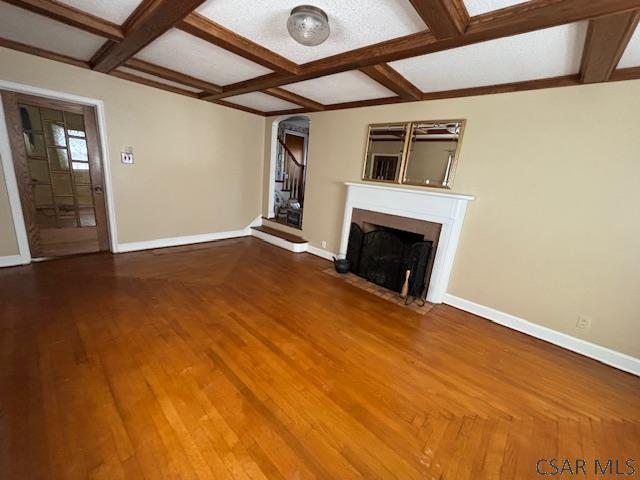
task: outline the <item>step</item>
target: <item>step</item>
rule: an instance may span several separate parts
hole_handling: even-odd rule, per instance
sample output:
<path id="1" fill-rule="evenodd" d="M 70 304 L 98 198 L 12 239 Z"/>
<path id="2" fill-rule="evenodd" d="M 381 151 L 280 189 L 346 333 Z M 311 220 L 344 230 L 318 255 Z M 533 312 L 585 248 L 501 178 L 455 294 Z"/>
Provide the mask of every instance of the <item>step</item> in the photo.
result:
<path id="1" fill-rule="evenodd" d="M 251 227 L 252 235 L 267 242 L 295 253 L 298 253 L 307 251 L 308 245 L 308 241 L 299 236 L 274 228 L 266 226 L 258 226 L 254 227 Z"/>

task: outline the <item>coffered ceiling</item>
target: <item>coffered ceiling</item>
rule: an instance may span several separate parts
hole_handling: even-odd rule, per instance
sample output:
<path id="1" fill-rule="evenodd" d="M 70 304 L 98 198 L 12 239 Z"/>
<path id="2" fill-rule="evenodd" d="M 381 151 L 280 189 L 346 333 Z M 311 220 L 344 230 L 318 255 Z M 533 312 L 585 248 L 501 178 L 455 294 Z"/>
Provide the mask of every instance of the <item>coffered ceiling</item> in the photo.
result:
<path id="1" fill-rule="evenodd" d="M 298 45 L 287 33 L 286 23 L 290 10 L 301 2 L 293 0 L 61 0 L 0 0 L 0 45 L 195 98 L 263 115 L 338 109 L 360 106 L 640 78 L 640 34 L 637 30 L 640 0 L 315 0 L 312 4 L 328 12 L 331 37 L 317 48 Z"/>
<path id="2" fill-rule="evenodd" d="M 408 0 L 314 0 L 313 5 L 323 9 L 330 17 L 331 36 L 324 43 L 316 47 L 304 47 L 295 42 L 287 32 L 286 21 L 292 9 L 301 4 L 300 0 L 254 0 L 245 2 L 247 10 L 239 15 L 238 0 L 208 0 L 196 11 L 211 20 L 299 64 L 305 63 L 384 41 L 422 31 L 428 28 L 417 14 Z"/>

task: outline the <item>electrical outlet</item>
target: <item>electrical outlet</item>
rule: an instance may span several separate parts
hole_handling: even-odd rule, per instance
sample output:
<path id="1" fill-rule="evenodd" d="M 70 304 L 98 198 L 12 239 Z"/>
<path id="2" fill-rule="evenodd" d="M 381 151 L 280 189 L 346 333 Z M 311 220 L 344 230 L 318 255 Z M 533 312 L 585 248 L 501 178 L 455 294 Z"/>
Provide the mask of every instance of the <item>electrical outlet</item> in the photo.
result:
<path id="1" fill-rule="evenodd" d="M 592 321 L 592 318 L 588 316 L 584 315 L 579 315 L 576 325 L 577 328 L 586 330 L 590 329 Z"/>
<path id="2" fill-rule="evenodd" d="M 322 248 L 325 249 L 327 244 L 326 240 L 323 240 L 321 243 Z"/>
<path id="3" fill-rule="evenodd" d="M 133 153 L 127 152 L 121 152 L 121 162 L 124 164 L 133 164 L 134 162 L 134 160 Z"/>

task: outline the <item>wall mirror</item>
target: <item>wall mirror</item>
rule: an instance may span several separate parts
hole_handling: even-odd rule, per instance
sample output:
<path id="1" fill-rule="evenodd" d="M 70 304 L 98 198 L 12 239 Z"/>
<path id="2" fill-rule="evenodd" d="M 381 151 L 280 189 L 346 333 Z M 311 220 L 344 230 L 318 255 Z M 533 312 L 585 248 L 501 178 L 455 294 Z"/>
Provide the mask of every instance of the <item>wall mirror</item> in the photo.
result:
<path id="1" fill-rule="evenodd" d="M 415 122 L 411 124 L 410 139 L 406 157 L 406 164 L 403 175 L 402 184 L 420 185 L 443 188 L 451 188 L 458 158 L 465 121 L 461 120 L 452 120 L 450 121 L 439 121 Z"/>
<path id="2" fill-rule="evenodd" d="M 373 124 L 369 126 L 367 146 L 363 174 L 363 180 L 451 189 L 456 168 L 466 120 L 414 121 L 413 122 L 381 124 Z"/>
<path id="3" fill-rule="evenodd" d="M 393 182 L 400 182 L 404 156 L 406 149 L 410 124 L 404 123 L 393 123 L 391 124 L 373 124 L 369 126 L 368 135 L 368 139 L 364 169 L 363 174 L 363 179 L 372 181 Z"/>

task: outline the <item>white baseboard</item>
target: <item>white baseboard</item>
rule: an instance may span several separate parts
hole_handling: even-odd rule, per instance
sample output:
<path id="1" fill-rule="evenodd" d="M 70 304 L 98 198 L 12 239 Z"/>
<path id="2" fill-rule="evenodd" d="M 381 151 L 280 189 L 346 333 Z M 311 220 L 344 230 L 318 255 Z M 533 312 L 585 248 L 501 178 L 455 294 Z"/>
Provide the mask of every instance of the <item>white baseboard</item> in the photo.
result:
<path id="1" fill-rule="evenodd" d="M 309 253 L 331 261 L 333 260 L 333 257 L 337 257 L 337 254 L 328 251 L 308 244 L 307 251 Z"/>
<path id="2" fill-rule="evenodd" d="M 29 264 L 31 260 L 20 255 L 16 254 L 17 255 L 0 256 L 0 268 L 17 266 Z"/>
<path id="3" fill-rule="evenodd" d="M 444 303 L 490 320 L 504 326 L 588 357 L 629 373 L 640 376 L 640 359 L 583 340 L 528 321 L 510 314 L 490 308 L 450 294 L 445 294 Z"/>
<path id="4" fill-rule="evenodd" d="M 204 234 L 167 238 L 138 242 L 118 243 L 116 253 L 121 253 L 144 250 L 187 245 L 214 241 L 241 237 L 250 236 L 252 231 L 250 226 L 256 226 L 261 224 L 261 218 L 257 217 L 250 225 L 243 229 L 239 230 L 218 232 Z"/>

